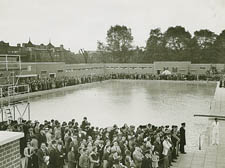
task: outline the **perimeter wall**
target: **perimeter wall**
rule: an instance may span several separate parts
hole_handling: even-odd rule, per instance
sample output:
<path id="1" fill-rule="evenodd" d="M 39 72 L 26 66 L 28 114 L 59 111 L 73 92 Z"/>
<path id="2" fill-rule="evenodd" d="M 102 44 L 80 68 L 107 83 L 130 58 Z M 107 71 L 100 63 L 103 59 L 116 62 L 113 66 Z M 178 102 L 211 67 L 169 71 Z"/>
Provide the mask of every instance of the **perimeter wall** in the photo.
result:
<path id="1" fill-rule="evenodd" d="M 22 63 L 22 67 L 23 71 L 22 71 L 21 75 L 37 75 L 41 77 L 47 77 L 52 76 L 50 77 L 70 76 L 68 77 L 77 76 L 97 75 L 101 74 L 124 73 L 133 74 L 137 73 L 138 74 L 158 74 L 162 73 L 166 68 L 173 74 L 198 74 L 198 75 L 202 74 L 206 74 L 207 71 L 211 70 L 212 67 L 216 68 L 219 73 L 225 69 L 225 64 L 191 64 L 191 62 L 155 62 L 152 64 L 66 64 L 62 62 L 45 62 L 43 63 Z"/>

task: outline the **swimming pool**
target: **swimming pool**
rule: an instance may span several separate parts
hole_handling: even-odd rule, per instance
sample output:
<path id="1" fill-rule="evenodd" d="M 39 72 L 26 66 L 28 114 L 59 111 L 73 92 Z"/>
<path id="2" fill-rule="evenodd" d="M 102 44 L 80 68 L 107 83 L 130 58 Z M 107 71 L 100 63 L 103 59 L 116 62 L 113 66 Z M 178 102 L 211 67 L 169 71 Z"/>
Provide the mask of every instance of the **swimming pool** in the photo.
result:
<path id="1" fill-rule="evenodd" d="M 215 92 L 216 84 L 217 83 L 174 81 L 158 81 L 136 80 L 111 80 L 107 81 L 85 85 L 66 91 L 60 91 L 31 99 L 31 120 L 41 120 L 39 121 L 55 119 L 62 121 L 68 121 L 74 118 L 80 123 L 85 115 L 92 124 L 92 125 L 104 127 L 111 126 L 115 124 L 121 127 L 124 123 L 136 125 L 142 125 L 150 123 L 156 125 L 176 125 L 180 126 L 180 123 L 186 122 L 187 137 L 189 146 L 196 146 L 199 134 L 206 127 L 207 119 L 194 118 L 193 114 L 207 114 L 210 108 L 210 104 Z"/>

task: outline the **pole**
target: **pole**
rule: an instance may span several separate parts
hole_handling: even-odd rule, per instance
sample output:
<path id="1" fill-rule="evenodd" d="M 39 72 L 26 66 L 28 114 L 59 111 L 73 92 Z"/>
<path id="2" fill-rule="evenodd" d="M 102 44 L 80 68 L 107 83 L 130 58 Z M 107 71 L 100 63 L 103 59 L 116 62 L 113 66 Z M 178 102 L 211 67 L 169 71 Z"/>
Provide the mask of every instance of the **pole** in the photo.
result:
<path id="1" fill-rule="evenodd" d="M 19 54 L 19 68 L 21 72 L 21 58 Z"/>
<path id="2" fill-rule="evenodd" d="M 15 105 L 13 105 L 13 112 L 14 122 L 16 120 L 15 113 Z"/>
<path id="3" fill-rule="evenodd" d="M 1 113 L 2 121 L 3 123 L 4 119 L 3 109 L 1 105 L 1 111 L 2 115 Z"/>
<path id="4" fill-rule="evenodd" d="M 8 55 L 6 53 L 6 61 L 5 59 L 6 63 L 6 71 L 8 71 Z"/>
<path id="5" fill-rule="evenodd" d="M 28 101 L 28 120 L 30 120 L 30 103 Z"/>

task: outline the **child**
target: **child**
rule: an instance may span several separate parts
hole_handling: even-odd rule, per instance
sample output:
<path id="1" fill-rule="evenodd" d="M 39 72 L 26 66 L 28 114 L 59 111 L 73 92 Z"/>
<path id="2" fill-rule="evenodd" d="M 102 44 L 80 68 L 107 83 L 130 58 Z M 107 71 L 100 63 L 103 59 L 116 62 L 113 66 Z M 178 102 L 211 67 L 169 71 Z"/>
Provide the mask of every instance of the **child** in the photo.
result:
<path id="1" fill-rule="evenodd" d="M 157 151 L 154 151 L 152 157 L 152 167 L 154 168 L 158 168 L 159 156 Z"/>

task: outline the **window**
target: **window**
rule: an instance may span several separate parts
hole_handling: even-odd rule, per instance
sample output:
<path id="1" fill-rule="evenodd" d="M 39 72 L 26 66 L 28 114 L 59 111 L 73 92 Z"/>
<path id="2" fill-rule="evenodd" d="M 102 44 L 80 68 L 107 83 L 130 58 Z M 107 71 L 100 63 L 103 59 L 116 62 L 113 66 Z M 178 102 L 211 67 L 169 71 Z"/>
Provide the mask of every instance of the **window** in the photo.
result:
<path id="1" fill-rule="evenodd" d="M 58 73 L 62 73 L 64 71 L 62 70 L 57 70 Z"/>
<path id="2" fill-rule="evenodd" d="M 46 74 L 48 72 L 46 71 L 41 71 L 41 74 Z"/>
<path id="3" fill-rule="evenodd" d="M 177 72 L 178 70 L 178 68 L 176 67 L 172 67 L 172 72 Z"/>
<path id="4" fill-rule="evenodd" d="M 206 67 L 200 67 L 200 69 L 206 69 Z"/>
<path id="5" fill-rule="evenodd" d="M 27 71 L 31 71 L 31 65 L 30 65 L 28 66 L 27 67 Z"/>

